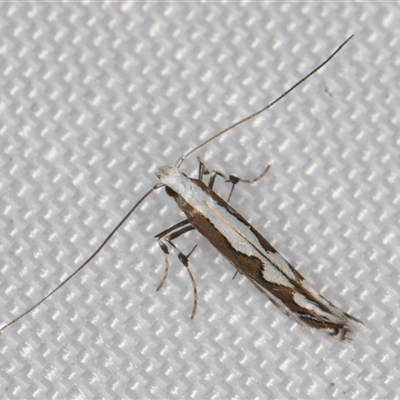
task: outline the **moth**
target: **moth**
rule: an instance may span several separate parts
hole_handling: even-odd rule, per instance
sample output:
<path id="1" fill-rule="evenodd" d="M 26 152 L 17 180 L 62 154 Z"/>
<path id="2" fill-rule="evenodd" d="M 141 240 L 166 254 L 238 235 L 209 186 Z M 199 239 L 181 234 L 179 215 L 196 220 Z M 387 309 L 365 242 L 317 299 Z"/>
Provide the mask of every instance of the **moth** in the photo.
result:
<path id="1" fill-rule="evenodd" d="M 204 164 L 199 161 L 199 175 L 197 179 L 190 178 L 180 170 L 182 164 L 190 155 L 218 137 L 269 109 L 325 65 L 344 47 L 353 36 L 350 36 L 323 62 L 275 100 L 255 113 L 235 123 L 201 143 L 180 157 L 173 166 L 162 166 L 157 169 L 156 174 L 160 182 L 151 188 L 144 194 L 106 238 L 99 247 L 85 262 L 48 294 L 30 308 L 2 327 L 0 332 L 11 326 L 43 303 L 82 270 L 102 249 L 116 232 L 147 197 L 155 190 L 165 186 L 166 193 L 173 198 L 187 218 L 155 236 L 165 255 L 165 272 L 158 289 L 163 285 L 167 277 L 169 268 L 168 253 L 168 244 L 177 251 L 179 259 L 187 269 L 193 285 L 194 301 L 191 318 L 195 316 L 198 300 L 197 287 L 189 266 L 189 258 L 196 246 L 186 255 L 179 250 L 173 241 L 189 231 L 196 230 L 202 235 L 236 268 L 236 272 L 245 276 L 283 312 L 298 323 L 320 330 L 342 341 L 351 340 L 352 321 L 362 323 L 358 319 L 340 310 L 310 287 L 302 277 L 243 216 L 230 206 L 229 200 L 236 184 L 240 182 L 251 183 L 260 179 L 265 175 L 269 167 L 265 169 L 261 175 L 249 181 L 230 175 L 228 181 L 233 185 L 227 202 L 212 189 L 217 176 L 225 177 L 222 173 L 214 170 L 209 173 Z M 211 175 L 208 184 L 204 183 L 204 178 L 207 174 Z"/>

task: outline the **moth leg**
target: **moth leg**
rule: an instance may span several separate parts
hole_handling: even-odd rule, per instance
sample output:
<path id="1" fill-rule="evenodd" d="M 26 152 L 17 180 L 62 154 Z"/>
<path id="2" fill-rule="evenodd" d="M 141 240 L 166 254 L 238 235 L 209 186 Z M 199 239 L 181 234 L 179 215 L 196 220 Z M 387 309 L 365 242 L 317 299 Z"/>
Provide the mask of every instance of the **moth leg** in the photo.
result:
<path id="1" fill-rule="evenodd" d="M 189 226 L 184 228 L 183 228 L 177 232 L 165 237 L 165 240 L 173 247 L 178 251 L 178 258 L 185 267 L 188 272 L 190 278 L 192 283 L 194 298 L 193 306 L 191 315 L 191 319 L 193 319 L 195 315 L 197 309 L 198 301 L 198 296 L 197 285 L 189 266 L 189 258 L 196 248 L 197 244 L 193 247 L 191 251 L 186 255 L 182 253 L 172 241 L 172 240 L 185 233 L 196 228 Z"/>
<path id="2" fill-rule="evenodd" d="M 169 262 L 168 258 L 169 252 L 167 245 L 162 241 L 162 239 L 166 240 L 168 237 L 171 241 L 170 233 L 179 228 L 183 228 L 173 233 L 173 239 L 174 239 L 185 233 L 194 229 L 193 225 L 190 225 L 188 220 L 186 219 L 176 224 L 156 235 L 155 237 L 161 249 L 164 253 L 165 259 L 165 271 L 162 279 L 156 290 L 157 291 L 161 289 L 167 278 L 169 271 Z"/>
<path id="3" fill-rule="evenodd" d="M 239 182 L 247 183 L 251 184 L 256 182 L 260 180 L 265 176 L 268 171 L 270 167 L 270 165 L 266 165 L 268 166 L 263 170 L 261 174 L 252 179 L 244 179 L 233 175 L 229 175 L 228 180 L 227 178 L 226 182 L 230 182 L 232 185 L 230 193 L 227 202 L 229 203 L 235 187 Z"/>
<path id="4" fill-rule="evenodd" d="M 168 249 L 166 248 L 164 243 L 160 242 L 160 240 L 166 236 L 171 232 L 177 229 L 186 225 L 189 225 L 189 220 L 187 219 L 184 220 L 170 227 L 158 234 L 154 237 L 159 243 L 164 253 L 168 254 Z"/>
<path id="5" fill-rule="evenodd" d="M 225 182 L 230 182 L 232 185 L 227 201 L 229 203 L 233 193 L 235 186 L 240 182 L 252 184 L 260 180 L 265 176 L 269 169 L 271 165 L 267 165 L 267 167 L 263 170 L 261 174 L 251 179 L 244 179 L 233 175 L 229 175 Z M 216 177 L 219 176 L 226 178 L 224 174 L 216 170 L 214 170 L 210 173 L 201 160 L 198 156 L 199 166 L 199 180 L 203 181 L 204 175 L 210 174 L 210 177 L 208 185 L 209 189 L 213 189 Z"/>
<path id="6" fill-rule="evenodd" d="M 205 165 L 201 160 L 199 156 L 198 158 L 199 166 L 198 175 L 198 179 L 201 181 L 203 181 L 204 175 L 208 175 L 209 173 L 209 172 Z"/>
<path id="7" fill-rule="evenodd" d="M 192 225 L 191 226 L 187 219 L 178 223 L 157 235 L 155 237 L 159 244 L 165 255 L 165 264 L 166 266 L 164 275 L 161 282 L 157 288 L 157 292 L 162 287 L 167 278 L 169 270 L 169 264 L 168 255 L 169 253 L 167 245 L 162 241 L 168 242 L 178 253 L 178 258 L 181 262 L 186 268 L 192 283 L 194 295 L 194 302 L 192 310 L 191 319 L 193 319 L 195 315 L 197 309 L 198 301 L 198 296 L 197 285 L 194 278 L 189 266 L 189 258 L 194 251 L 197 246 L 197 244 L 193 247 L 191 251 L 186 255 L 181 252 L 173 242 L 177 238 L 186 233 L 195 229 Z"/>
<path id="8" fill-rule="evenodd" d="M 197 243 L 187 255 L 184 255 L 181 251 L 178 255 L 179 260 L 180 260 L 187 270 L 192 283 L 194 298 L 193 306 L 191 316 L 190 318 L 193 319 L 196 313 L 197 308 L 198 304 L 198 296 L 197 285 L 189 266 L 189 258 L 190 256 L 194 251 L 197 247 Z M 175 245 L 174 245 L 170 242 L 171 245 L 179 251 L 176 247 Z"/>
<path id="9" fill-rule="evenodd" d="M 198 158 L 199 166 L 199 170 L 198 179 L 202 181 L 203 181 L 204 177 L 204 175 L 210 175 L 208 186 L 211 189 L 213 189 L 216 177 L 219 176 L 226 178 L 226 176 L 220 172 L 216 170 L 212 170 L 211 174 L 202 161 L 201 160 L 199 156 Z"/>
<path id="10" fill-rule="evenodd" d="M 234 280 L 239 272 L 239 270 L 237 269 L 234 274 L 232 278 L 232 280 Z"/>

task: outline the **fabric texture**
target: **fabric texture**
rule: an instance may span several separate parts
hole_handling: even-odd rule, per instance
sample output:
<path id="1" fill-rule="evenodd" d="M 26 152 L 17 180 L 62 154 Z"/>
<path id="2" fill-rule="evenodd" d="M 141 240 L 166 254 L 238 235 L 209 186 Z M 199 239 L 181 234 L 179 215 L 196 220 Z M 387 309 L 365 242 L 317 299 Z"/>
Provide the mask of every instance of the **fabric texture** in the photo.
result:
<path id="1" fill-rule="evenodd" d="M 271 164 L 269 173 L 255 185 L 238 184 L 231 202 L 319 292 L 343 310 L 361 319 L 351 343 L 342 344 L 324 334 L 300 327 L 274 307 L 242 276 L 232 279 L 235 270 L 195 231 L 175 241 L 185 254 L 199 244 L 189 261 L 201 296 L 196 317 L 190 320 L 193 296 L 189 275 L 171 250 L 170 273 L 163 289 L 155 292 L 164 272 L 164 256 L 153 236 L 184 218 L 162 189 L 151 195 L 134 213 L 92 263 L 42 305 L 0 335 L 0 397 L 10 399 L 187 398 L 238 399 L 275 398 L 334 399 L 399 398 L 400 352 L 398 240 L 399 236 L 399 66 L 398 47 L 400 10 L 395 3 L 84 3 L 4 3 L 0 5 L 0 88 L 1 92 L 0 167 L 0 286 L 1 321 L 4 325 L 48 293 L 88 258 L 140 197 L 158 180 L 153 173 L 158 165 L 171 165 L 185 152 L 213 134 L 266 105 L 320 63 L 352 33 L 356 36 L 327 66 L 266 113 L 202 148 L 183 163 L 182 170 L 195 177 L 199 155 L 209 168 L 250 179 Z M 230 187 L 220 178 L 215 189 L 226 198 Z"/>

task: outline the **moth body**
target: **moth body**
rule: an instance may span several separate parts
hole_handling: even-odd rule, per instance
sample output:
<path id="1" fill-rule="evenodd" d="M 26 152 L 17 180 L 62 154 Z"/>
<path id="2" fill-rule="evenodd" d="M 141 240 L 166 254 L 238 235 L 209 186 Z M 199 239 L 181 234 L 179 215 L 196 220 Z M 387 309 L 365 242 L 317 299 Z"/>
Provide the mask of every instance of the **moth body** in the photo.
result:
<path id="1" fill-rule="evenodd" d="M 185 214 L 190 224 L 206 238 L 240 273 L 244 275 L 280 309 L 290 317 L 300 324 L 304 323 L 314 328 L 321 330 L 341 340 L 349 340 L 352 332 L 350 320 L 360 322 L 356 318 L 344 313 L 311 288 L 300 274 L 284 259 L 262 235 L 234 209 L 200 179 L 189 178 L 176 167 L 172 166 L 158 167 L 156 175 L 169 189 L 168 193 L 173 197 L 179 207 Z"/>
<path id="2" fill-rule="evenodd" d="M 189 258 L 196 246 L 187 255 L 180 252 L 173 241 L 182 235 L 196 229 L 242 274 L 243 274 L 283 312 L 296 321 L 324 331 L 342 340 L 350 339 L 350 320 L 362 322 L 339 310 L 305 283 L 303 278 L 268 242 L 265 238 L 236 211 L 224 200 L 212 190 L 216 177 L 223 174 L 213 170 L 207 187 L 201 179 L 206 172 L 204 164 L 200 163 L 199 179 L 190 179 L 178 169 L 188 157 L 201 148 L 240 125 L 265 112 L 279 102 L 329 62 L 351 39 L 352 35 L 321 63 L 279 96 L 252 114 L 239 120 L 200 143 L 185 153 L 176 161 L 175 166 L 159 167 L 156 173 L 161 182 L 148 189 L 138 200 L 89 257 L 78 267 L 47 294 L 27 309 L 13 318 L 7 323 L 0 327 L 0 333 L 19 321 L 38 307 L 62 288 L 90 263 L 101 251 L 120 228 L 150 194 L 165 185 L 167 193 L 173 197 L 180 208 L 188 217 L 155 236 L 165 256 L 166 267 L 163 279 L 158 287 L 159 290 L 167 278 L 169 266 L 167 243 L 178 251 L 178 257 L 187 269 L 191 279 L 194 293 L 193 318 L 197 307 L 197 287 L 189 266 Z M 268 170 L 268 166 L 261 175 L 251 181 L 230 176 L 229 180 L 232 184 L 231 196 L 234 187 L 239 181 L 252 183 L 262 178 Z"/>

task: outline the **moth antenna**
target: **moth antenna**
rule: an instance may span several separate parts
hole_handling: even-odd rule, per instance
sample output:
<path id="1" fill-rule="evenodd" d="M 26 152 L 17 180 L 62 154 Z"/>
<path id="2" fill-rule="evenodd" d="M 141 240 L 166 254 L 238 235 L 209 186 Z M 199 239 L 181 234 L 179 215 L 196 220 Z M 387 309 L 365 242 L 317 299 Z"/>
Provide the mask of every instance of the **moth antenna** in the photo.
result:
<path id="1" fill-rule="evenodd" d="M 193 153 L 215 139 L 236 127 L 250 120 L 269 109 L 285 97 L 292 91 L 304 82 L 315 73 L 324 66 L 354 37 L 354 34 L 348 38 L 327 58 L 319 65 L 309 73 L 301 79 L 290 88 L 266 106 L 254 113 L 236 122 L 224 129 L 190 150 L 178 159 L 175 165 L 178 169 L 182 165 L 183 161 Z"/>
<path id="2" fill-rule="evenodd" d="M 81 265 L 71 274 L 57 286 L 44 297 L 39 301 L 32 306 L 27 310 L 5 325 L 0 328 L 0 333 L 21 319 L 25 316 L 30 313 L 59 290 L 69 281 L 83 269 L 103 248 L 116 232 L 125 222 L 136 209 L 152 192 L 161 187 L 165 185 L 161 183 L 158 183 L 145 193 L 139 200 L 116 226 L 101 244 L 83 264 Z"/>
<path id="3" fill-rule="evenodd" d="M 158 183 L 146 192 L 136 203 L 99 246 L 86 261 L 82 264 L 71 274 L 45 296 L 27 310 L 0 328 L 0 333 L 30 313 L 54 294 L 60 289 L 84 268 L 87 264 L 93 260 L 96 256 L 104 247 L 117 231 L 126 221 L 142 202 L 155 190 L 165 185 L 162 183 Z M 178 169 L 182 165 L 183 161 L 193 153 L 215 139 L 236 127 L 256 117 L 273 106 L 285 97 L 292 91 L 314 74 L 331 60 L 353 37 L 355 35 L 352 35 L 347 39 L 327 58 L 319 65 L 308 74 L 301 79 L 290 88 L 266 106 L 254 113 L 236 122 L 198 145 L 190 150 L 178 159 L 175 165 Z M 195 308 L 197 304 L 195 301 Z"/>

